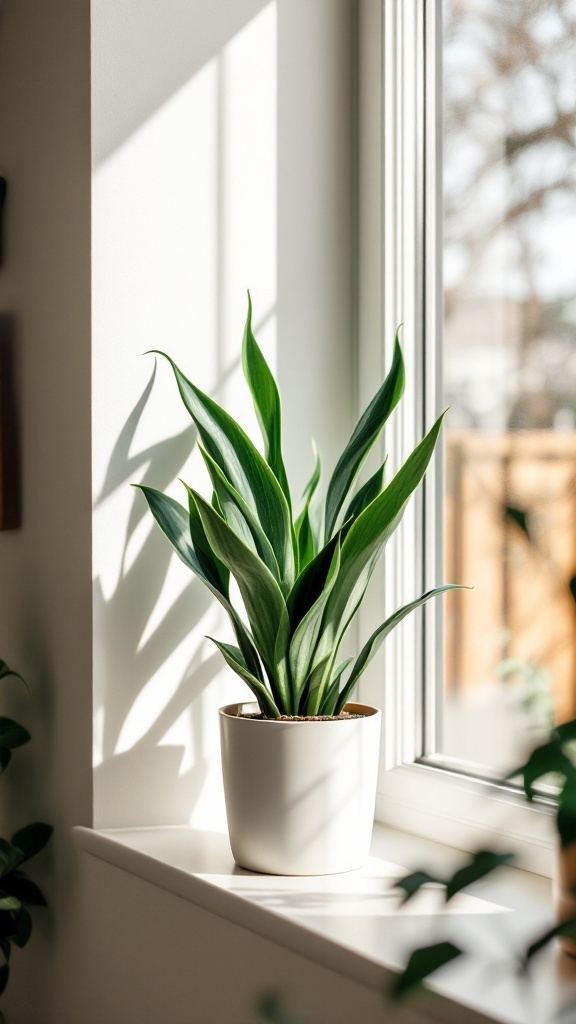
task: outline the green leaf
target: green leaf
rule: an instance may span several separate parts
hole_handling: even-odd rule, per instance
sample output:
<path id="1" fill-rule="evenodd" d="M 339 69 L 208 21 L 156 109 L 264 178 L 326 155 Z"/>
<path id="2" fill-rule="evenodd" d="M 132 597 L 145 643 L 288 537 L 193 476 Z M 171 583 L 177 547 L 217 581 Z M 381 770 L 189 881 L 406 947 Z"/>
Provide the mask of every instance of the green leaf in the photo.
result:
<path id="1" fill-rule="evenodd" d="M 286 672 L 286 657 L 290 631 L 289 620 L 285 600 L 278 584 L 266 566 L 237 536 L 226 523 L 201 496 L 193 492 L 209 543 L 219 558 L 228 568 L 237 581 L 259 653 L 270 675 L 274 680 L 282 697 L 285 708 L 290 706 L 289 685 Z"/>
<path id="2" fill-rule="evenodd" d="M 422 479 L 433 453 L 444 415 L 442 414 L 429 432 L 414 450 L 387 487 L 354 521 L 342 544 L 341 570 L 329 600 L 325 616 L 325 624 L 317 647 L 316 664 L 324 660 L 329 652 L 336 653 L 341 638 L 361 602 L 371 575 L 387 541 L 400 522 L 409 498 Z"/>
<path id="3" fill-rule="evenodd" d="M 264 532 L 272 544 L 284 585 L 287 591 L 294 582 L 295 568 L 292 521 L 287 500 L 277 479 L 265 460 L 236 421 L 215 402 L 197 388 L 184 376 L 171 358 L 164 353 L 157 352 L 168 360 L 172 367 L 183 403 L 194 421 L 205 448 L 260 522 Z"/>
<path id="4" fill-rule="evenodd" d="M 328 681 L 330 677 L 332 664 L 337 652 L 332 652 L 317 662 L 315 653 L 307 683 L 301 701 L 303 708 L 303 714 L 310 715 L 319 715 L 319 709 L 326 699 L 328 688 Z"/>
<path id="5" fill-rule="evenodd" d="M 456 871 L 446 886 L 446 903 L 463 889 L 484 877 L 500 867 L 510 863 L 515 855 L 509 853 L 501 854 L 488 850 L 480 850 L 475 853 L 468 864 Z"/>
<path id="6" fill-rule="evenodd" d="M 0 941 L 4 942 L 11 940 L 14 930 L 14 922 L 13 913 L 8 911 L 4 912 L 0 911 Z"/>
<path id="7" fill-rule="evenodd" d="M 316 601 L 322 592 L 332 563 L 334 553 L 340 538 L 337 533 L 301 572 L 288 596 L 287 605 L 292 627 L 294 629 Z"/>
<path id="8" fill-rule="evenodd" d="M 157 523 L 185 565 L 195 573 L 217 599 L 230 616 L 238 642 L 248 668 L 257 678 L 261 678 L 261 671 L 256 651 L 247 631 L 228 598 L 228 570 L 212 550 L 204 530 L 193 493 L 189 490 L 190 514 L 175 500 L 152 488 L 142 485 L 138 485 L 145 497 Z M 199 549 L 192 543 L 192 530 Z"/>
<path id="9" fill-rule="evenodd" d="M 393 986 L 391 994 L 397 999 L 421 984 L 426 978 L 439 969 L 462 955 L 464 950 L 450 942 L 445 941 L 415 950 L 411 955 L 406 967 Z"/>
<path id="10" fill-rule="evenodd" d="M 310 503 L 318 487 L 321 476 L 321 458 L 318 449 L 314 440 L 312 440 L 312 448 L 314 459 L 314 467 L 311 476 L 306 485 L 302 494 L 302 497 L 306 505 Z"/>
<path id="11" fill-rule="evenodd" d="M 187 484 L 182 480 L 188 496 L 188 504 L 190 536 L 198 562 L 205 576 L 225 597 L 229 597 L 229 571 L 217 557 L 211 549 L 205 534 L 193 494 Z M 217 510 L 221 512 L 220 505 Z M 214 493 L 213 498 L 218 498 Z"/>
<path id="12" fill-rule="evenodd" d="M 4 876 L 15 869 L 23 861 L 23 855 L 22 851 L 12 845 L 5 840 L 0 838 L 0 876 Z"/>
<path id="13" fill-rule="evenodd" d="M 297 626 L 291 641 L 289 651 L 289 659 L 293 689 L 294 713 L 300 713 L 299 702 L 309 675 L 311 664 L 320 630 L 324 611 L 331 591 L 337 578 L 340 565 L 340 548 L 337 544 L 324 586 L 319 596 Z M 308 693 L 307 702 L 316 700 L 316 692 L 311 686 Z"/>
<path id="14" fill-rule="evenodd" d="M 337 704 L 337 713 L 342 709 L 362 673 L 375 655 L 383 642 L 390 633 L 409 613 L 423 605 L 433 597 L 450 590 L 461 589 L 460 585 L 448 584 L 433 589 L 396 611 L 381 625 L 373 633 L 358 656 L 353 670 L 346 685 L 341 694 Z"/>
<path id="15" fill-rule="evenodd" d="M 387 487 L 358 517 L 352 525 L 345 539 L 342 550 L 342 570 L 347 569 L 341 586 L 334 595 L 335 601 L 345 605 L 359 574 L 375 556 L 379 554 L 399 523 L 409 498 L 421 481 L 434 451 L 444 415 L 442 414 L 429 432 L 414 450 Z"/>
<path id="16" fill-rule="evenodd" d="M 4 956 L 6 961 L 9 961 L 11 953 L 11 944 L 9 940 L 5 939 L 0 939 L 0 949 Z M 0 1024 L 2 1024 L 2 1018 L 0 1018 Z"/>
<path id="17" fill-rule="evenodd" d="M 20 901 L 14 896 L 4 896 L 0 894 L 0 910 L 5 911 L 9 911 L 18 910 L 21 905 Z"/>
<path id="18" fill-rule="evenodd" d="M 525 971 L 528 968 L 533 957 L 550 943 L 554 938 L 563 936 L 576 940 L 576 917 L 572 917 L 557 925 L 551 928 L 544 933 L 529 946 L 523 959 L 522 966 Z"/>
<path id="19" fill-rule="evenodd" d="M 356 518 L 381 492 L 383 483 L 386 460 L 383 464 L 368 480 L 360 489 L 349 504 L 344 516 L 344 521 L 347 522 Z"/>
<path id="20" fill-rule="evenodd" d="M 217 573 L 213 575 L 210 571 L 209 563 L 201 563 L 191 537 L 191 516 L 181 504 L 169 496 L 151 487 L 144 485 L 134 485 L 140 489 L 146 499 L 151 512 L 158 525 L 184 564 L 196 574 L 203 582 L 211 584 L 212 588 L 218 589 L 221 581 Z"/>
<path id="21" fill-rule="evenodd" d="M 295 527 L 295 532 L 298 554 L 298 565 L 301 572 L 313 559 L 315 555 L 315 541 L 313 529 L 308 506 L 306 506 L 302 516 Z"/>
<path id="22" fill-rule="evenodd" d="M 339 689 L 341 677 L 348 667 L 354 660 L 353 656 L 342 661 L 333 673 L 322 704 L 319 713 L 323 715 L 334 715 L 338 713 L 336 709 L 339 693 Z"/>
<path id="23" fill-rule="evenodd" d="M 558 799 L 556 820 L 557 830 L 560 838 L 561 846 L 564 848 L 576 843 L 576 787 L 575 780 L 570 778 L 561 789 Z"/>
<path id="24" fill-rule="evenodd" d="M 0 966 L 0 995 L 4 992 L 9 978 L 9 967 L 7 963 Z"/>
<path id="25" fill-rule="evenodd" d="M 27 688 L 27 684 L 21 675 L 10 668 L 5 661 L 0 659 L 0 679 L 10 677 L 15 677 L 22 681 Z"/>
<path id="26" fill-rule="evenodd" d="M 6 747 L 0 747 L 0 774 L 4 771 L 10 762 L 11 758 L 11 751 Z"/>
<path id="27" fill-rule="evenodd" d="M 250 294 L 248 291 L 248 310 L 242 345 L 242 364 L 245 376 L 253 398 L 256 415 L 260 426 L 264 442 L 266 460 L 279 483 L 286 498 L 289 508 L 291 507 L 290 492 L 282 455 L 281 430 L 281 400 L 275 380 L 257 343 L 252 332 L 252 306 Z"/>
<path id="28" fill-rule="evenodd" d="M 553 731 L 556 735 L 561 743 L 576 740 L 576 719 L 575 719 L 568 722 L 555 726 Z"/>
<path id="29" fill-rule="evenodd" d="M 20 871 L 13 871 L 8 875 L 4 875 L 0 881 L 0 887 L 2 892 L 6 895 L 14 897 L 22 903 L 37 906 L 46 906 L 46 901 L 39 887 L 24 873 Z"/>
<path id="30" fill-rule="evenodd" d="M 200 450 L 211 478 L 212 483 L 217 495 L 222 512 L 222 516 L 242 541 L 257 554 L 267 566 L 281 586 L 282 579 L 274 551 L 259 522 L 241 496 L 230 483 L 209 454 L 199 445 Z M 190 501 L 194 501 L 192 493 Z"/>
<path id="31" fill-rule="evenodd" d="M 274 701 L 272 696 L 264 684 L 249 672 L 239 649 L 228 644 L 220 642 L 212 637 L 208 637 L 220 651 L 228 664 L 247 684 L 255 695 L 262 712 L 267 717 L 280 718 L 280 712 Z"/>
<path id="32" fill-rule="evenodd" d="M 424 885 L 433 884 L 446 885 L 445 880 L 432 875 L 427 872 L 422 870 L 418 870 L 406 876 L 395 883 L 393 888 L 397 888 L 402 890 L 404 894 L 401 903 L 403 904 L 409 901 L 413 896 L 417 894 Z"/>
<path id="33" fill-rule="evenodd" d="M 551 773 L 559 773 L 576 783 L 576 770 L 570 760 L 562 750 L 558 739 L 554 739 L 534 749 L 530 755 L 526 764 L 509 773 L 507 777 L 512 778 L 518 775 L 522 776 L 525 793 L 528 800 L 532 800 L 534 795 L 534 783 L 539 779 Z"/>
<path id="34" fill-rule="evenodd" d="M 30 938 L 32 930 L 32 919 L 25 907 L 21 907 L 19 910 L 13 913 L 13 918 L 14 926 L 11 941 L 20 948 L 24 948 Z"/>
<path id="35" fill-rule="evenodd" d="M 326 501 L 325 528 L 325 535 L 328 540 L 333 534 L 341 508 L 360 469 L 386 421 L 400 399 L 404 389 L 405 377 L 404 365 L 397 332 L 391 369 L 379 390 L 359 421 L 344 451 L 337 464 L 329 484 Z"/>
<path id="36" fill-rule="evenodd" d="M 43 822 L 35 822 L 14 833 L 11 839 L 11 844 L 19 849 L 23 855 L 21 863 L 25 862 L 40 852 L 48 843 L 53 833 L 53 827 Z"/>
<path id="37" fill-rule="evenodd" d="M 319 453 L 314 442 L 312 444 L 315 460 L 313 472 L 303 492 L 304 505 L 294 525 L 299 559 L 299 572 L 302 573 L 303 569 L 311 562 L 315 555 L 316 549 L 316 544 L 310 509 L 311 503 L 319 482 L 321 474 L 321 462 Z"/>
<path id="38" fill-rule="evenodd" d="M 31 739 L 29 732 L 22 726 L 11 719 L 4 717 L 0 717 L 0 747 L 8 748 L 12 750 L 25 744 Z"/>

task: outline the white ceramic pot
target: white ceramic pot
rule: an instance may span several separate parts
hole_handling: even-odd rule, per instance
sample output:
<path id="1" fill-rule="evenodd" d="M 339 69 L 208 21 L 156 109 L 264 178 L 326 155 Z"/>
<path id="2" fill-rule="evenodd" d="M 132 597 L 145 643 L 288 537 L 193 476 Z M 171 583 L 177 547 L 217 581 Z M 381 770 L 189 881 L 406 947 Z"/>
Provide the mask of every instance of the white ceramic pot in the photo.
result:
<path id="1" fill-rule="evenodd" d="M 327 721 L 267 720 L 241 717 L 260 712 L 257 703 L 242 703 L 220 708 L 220 717 L 223 776 L 230 841 L 234 858 L 239 866 L 258 872 L 292 875 L 332 874 L 356 869 L 364 863 L 369 853 L 375 805 L 381 722 L 381 711 L 369 706 L 349 703 L 344 710 L 364 717 Z"/>

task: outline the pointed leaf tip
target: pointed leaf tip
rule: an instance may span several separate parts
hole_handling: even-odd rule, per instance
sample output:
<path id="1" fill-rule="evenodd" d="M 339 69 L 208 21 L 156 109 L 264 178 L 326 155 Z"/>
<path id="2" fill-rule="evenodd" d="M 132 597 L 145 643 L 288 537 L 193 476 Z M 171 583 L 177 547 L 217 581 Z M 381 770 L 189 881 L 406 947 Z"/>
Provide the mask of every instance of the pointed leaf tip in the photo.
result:
<path id="1" fill-rule="evenodd" d="M 332 536 L 338 521 L 341 510 L 359 471 L 388 418 L 400 400 L 405 386 L 405 369 L 401 348 L 396 334 L 392 364 L 390 370 L 378 391 L 361 417 L 348 443 L 337 464 L 329 484 L 326 499 L 325 517 L 326 523 L 326 539 Z"/>

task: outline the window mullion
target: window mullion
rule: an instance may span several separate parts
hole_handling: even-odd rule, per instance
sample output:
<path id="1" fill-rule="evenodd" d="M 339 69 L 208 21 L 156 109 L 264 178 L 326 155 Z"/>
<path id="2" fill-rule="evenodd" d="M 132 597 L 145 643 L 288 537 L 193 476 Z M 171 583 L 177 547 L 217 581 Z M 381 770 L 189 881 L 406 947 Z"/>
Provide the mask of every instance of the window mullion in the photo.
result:
<path id="1" fill-rule="evenodd" d="M 424 163 L 423 127 L 424 119 L 424 0 L 408 3 L 398 0 L 383 5 L 383 298 L 383 330 L 386 365 L 390 364 L 394 334 L 399 323 L 403 323 L 401 337 L 407 372 L 407 390 L 386 439 L 389 462 L 389 478 L 399 469 L 422 435 L 424 419 L 423 327 L 424 319 L 423 269 Z M 387 767 L 411 761 L 422 754 L 423 710 L 422 692 L 423 644 L 421 615 L 407 619 L 387 640 L 385 660 L 387 707 L 395 707 L 394 715 L 387 715 L 386 756 Z M 422 494 L 409 503 L 402 523 L 387 550 L 385 569 L 385 606 L 387 615 L 422 592 L 424 581 L 424 558 L 422 525 L 423 503 Z"/>
<path id="2" fill-rule="evenodd" d="M 429 428 L 443 407 L 443 348 L 442 229 L 443 207 L 442 156 L 442 4 L 436 0 L 426 0 L 424 13 L 423 52 L 423 191 L 424 213 L 422 224 L 423 248 L 423 347 L 425 428 Z M 431 601 L 424 610 L 423 679 L 424 684 L 423 743 L 422 755 L 430 755 L 442 748 L 443 652 L 443 601 Z M 444 582 L 444 539 L 442 506 L 444 491 L 444 445 L 439 443 L 434 461 L 428 472 L 423 491 L 424 590 L 428 590 Z"/>

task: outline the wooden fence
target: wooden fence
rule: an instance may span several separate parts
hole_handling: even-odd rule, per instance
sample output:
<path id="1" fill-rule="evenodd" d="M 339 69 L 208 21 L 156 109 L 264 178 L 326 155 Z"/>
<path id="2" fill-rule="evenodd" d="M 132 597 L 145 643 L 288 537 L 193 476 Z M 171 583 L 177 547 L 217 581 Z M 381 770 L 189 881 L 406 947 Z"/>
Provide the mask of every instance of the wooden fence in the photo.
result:
<path id="1" fill-rule="evenodd" d="M 570 585 L 576 574 L 576 431 L 558 432 L 542 430 L 493 435 L 464 431 L 446 432 L 446 472 L 447 506 L 445 532 L 445 581 L 471 584 L 475 590 L 451 593 L 446 600 L 445 679 L 449 691 L 481 686 L 494 679 L 503 658 L 512 657 L 550 673 L 558 722 L 576 716 L 576 604 Z"/>

